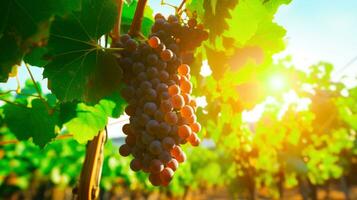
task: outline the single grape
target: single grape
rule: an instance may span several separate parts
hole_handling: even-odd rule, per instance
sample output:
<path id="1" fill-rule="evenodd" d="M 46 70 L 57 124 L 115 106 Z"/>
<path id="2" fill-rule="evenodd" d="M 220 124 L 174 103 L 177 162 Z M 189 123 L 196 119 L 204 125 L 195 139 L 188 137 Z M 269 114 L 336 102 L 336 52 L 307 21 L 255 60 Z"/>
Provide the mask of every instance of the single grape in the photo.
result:
<path id="1" fill-rule="evenodd" d="M 180 82 L 180 77 L 181 79 L 180 75 L 176 74 L 172 74 L 170 77 L 171 80 L 175 81 L 176 84 L 179 84 Z"/>
<path id="2" fill-rule="evenodd" d="M 134 146 L 136 143 L 136 136 L 131 134 L 132 135 L 128 135 L 125 140 L 126 144 L 128 144 L 130 146 Z"/>
<path id="3" fill-rule="evenodd" d="M 159 85 L 161 81 L 157 78 L 153 78 L 151 81 L 153 89 L 154 88 L 155 88 Z M 159 92 L 158 94 L 160 94 Z"/>
<path id="4" fill-rule="evenodd" d="M 197 119 L 196 115 L 192 114 L 194 115 L 189 116 L 191 117 L 185 118 L 187 123 L 190 124 L 191 124 L 195 123 Z"/>
<path id="5" fill-rule="evenodd" d="M 198 133 L 199 131 L 200 133 L 201 127 L 200 123 L 196 122 L 191 124 L 190 125 L 190 126 L 193 132 Z"/>
<path id="6" fill-rule="evenodd" d="M 162 92 L 160 96 L 162 100 L 168 100 L 170 97 L 169 93 L 167 92 Z"/>
<path id="7" fill-rule="evenodd" d="M 119 151 L 120 155 L 125 157 L 129 156 L 131 152 L 130 147 L 128 144 L 124 144 L 120 146 Z"/>
<path id="8" fill-rule="evenodd" d="M 178 162 L 181 163 L 185 162 L 187 158 L 186 154 L 182 151 L 181 152 L 177 157 L 175 157 Z"/>
<path id="9" fill-rule="evenodd" d="M 149 120 L 145 127 L 146 131 L 150 134 L 153 135 L 157 132 L 159 124 L 156 120 Z"/>
<path id="10" fill-rule="evenodd" d="M 125 48 L 127 51 L 132 52 L 136 50 L 137 46 L 137 45 L 136 41 L 132 39 L 128 39 L 125 43 Z"/>
<path id="11" fill-rule="evenodd" d="M 163 100 L 165 101 L 161 101 L 161 103 L 160 108 L 163 113 L 169 112 L 172 111 L 173 107 L 171 101 L 167 100 Z"/>
<path id="12" fill-rule="evenodd" d="M 172 158 L 171 154 L 170 153 L 166 151 L 162 151 L 159 156 L 159 158 L 162 162 L 164 164 L 168 163 Z"/>
<path id="13" fill-rule="evenodd" d="M 163 137 L 167 135 L 171 130 L 170 124 L 169 126 L 167 123 L 163 122 L 161 122 L 158 128 L 158 132 L 160 137 Z"/>
<path id="14" fill-rule="evenodd" d="M 157 65 L 156 65 L 158 70 L 163 70 L 167 68 L 167 63 L 163 61 L 159 60 L 161 61 L 158 61 Z"/>
<path id="15" fill-rule="evenodd" d="M 148 41 L 148 44 L 153 48 L 157 48 L 160 44 L 161 42 L 159 38 L 155 36 L 151 37 L 150 38 Z"/>
<path id="16" fill-rule="evenodd" d="M 150 119 L 149 115 L 148 115 L 144 113 L 143 113 L 139 116 L 138 117 L 138 121 L 141 126 L 145 126 L 148 122 Z"/>
<path id="17" fill-rule="evenodd" d="M 140 85 L 140 88 L 143 90 L 147 90 L 152 88 L 152 83 L 148 81 L 142 81 Z"/>
<path id="18" fill-rule="evenodd" d="M 170 152 L 173 157 L 177 159 L 177 157 L 180 157 L 178 156 L 182 153 L 182 149 L 179 147 L 181 146 L 175 145 L 171 150 Z"/>
<path id="19" fill-rule="evenodd" d="M 130 163 L 130 168 L 134 171 L 136 172 L 142 169 L 143 165 L 142 167 L 142 163 L 138 158 L 134 158 Z"/>
<path id="20" fill-rule="evenodd" d="M 170 168 L 174 171 L 176 171 L 178 167 L 178 163 L 176 159 L 173 158 L 165 165 Z"/>
<path id="21" fill-rule="evenodd" d="M 146 59 L 146 62 L 150 65 L 152 66 L 157 64 L 158 60 L 158 56 L 155 54 L 149 54 Z"/>
<path id="22" fill-rule="evenodd" d="M 164 50 L 160 53 L 161 60 L 162 59 L 164 61 L 170 61 L 172 58 L 173 60 L 174 54 L 170 49 L 166 49 Z"/>
<path id="23" fill-rule="evenodd" d="M 192 146 L 198 146 L 200 144 L 200 140 L 196 133 L 192 133 L 187 140 L 189 141 Z"/>
<path id="24" fill-rule="evenodd" d="M 184 99 L 186 105 L 190 105 L 189 104 L 191 100 L 191 96 L 190 95 L 186 93 L 183 93 L 181 94 Z"/>
<path id="25" fill-rule="evenodd" d="M 157 85 L 156 88 L 157 93 L 161 94 L 162 92 L 166 92 L 168 90 L 168 86 L 164 83 L 161 83 Z"/>
<path id="26" fill-rule="evenodd" d="M 191 134 L 192 133 L 191 128 L 187 125 L 182 125 L 178 127 L 178 134 L 180 137 L 180 138 L 184 139 L 188 138 Z"/>
<path id="27" fill-rule="evenodd" d="M 163 82 L 165 82 L 169 80 L 169 76 L 168 72 L 167 72 L 164 70 L 163 70 L 159 72 L 159 79 Z"/>
<path id="28" fill-rule="evenodd" d="M 132 38 L 127 34 L 122 34 L 120 37 L 120 41 L 123 43 L 125 43 L 130 39 Z"/>
<path id="29" fill-rule="evenodd" d="M 166 150 L 170 150 L 174 147 L 175 143 L 174 139 L 171 137 L 165 137 L 162 141 L 162 145 Z"/>
<path id="30" fill-rule="evenodd" d="M 180 86 L 180 88 L 182 92 L 190 94 L 192 91 L 192 83 L 189 81 L 181 81 Z"/>
<path id="31" fill-rule="evenodd" d="M 136 106 L 132 105 L 128 104 L 130 105 L 126 106 L 125 111 L 126 114 L 130 116 L 133 116 L 135 113 L 136 108 L 134 107 Z"/>
<path id="32" fill-rule="evenodd" d="M 151 143 L 154 139 L 154 137 L 153 137 L 144 131 L 141 136 L 142 137 L 140 137 L 143 143 L 147 145 Z"/>
<path id="33" fill-rule="evenodd" d="M 164 119 L 164 115 L 162 111 L 158 110 L 157 110 L 154 115 L 155 120 L 159 121 L 157 122 L 162 122 Z"/>
<path id="34" fill-rule="evenodd" d="M 178 85 L 174 84 L 168 87 L 168 91 L 171 96 L 173 96 L 180 93 L 180 87 Z"/>
<path id="35" fill-rule="evenodd" d="M 151 79 L 158 77 L 159 72 L 158 71 L 155 67 L 152 67 L 148 68 L 146 72 L 147 72 L 147 76 Z"/>
<path id="36" fill-rule="evenodd" d="M 186 64 L 182 64 L 178 67 L 178 71 L 179 75 L 184 76 L 188 75 L 190 72 L 190 67 Z"/>
<path id="37" fill-rule="evenodd" d="M 145 71 L 145 67 L 144 64 L 143 64 L 140 62 L 135 62 L 132 67 L 132 69 L 135 74 L 140 74 L 138 73 L 143 72 Z"/>
<path id="38" fill-rule="evenodd" d="M 171 168 L 167 167 L 165 168 L 160 172 L 160 176 L 161 182 L 165 184 L 165 183 L 169 183 L 172 179 L 174 174 L 174 172 Z"/>
<path id="39" fill-rule="evenodd" d="M 171 97 L 171 101 L 172 105 L 175 109 L 181 109 L 184 105 L 184 100 L 182 96 L 180 95 L 175 95 Z"/>
<path id="40" fill-rule="evenodd" d="M 137 81 L 138 80 L 141 82 L 148 80 L 149 80 L 149 79 L 146 72 L 140 72 L 137 77 Z"/>
<path id="41" fill-rule="evenodd" d="M 154 115 L 157 109 L 157 107 L 155 103 L 151 102 L 147 102 L 146 104 L 145 102 L 144 109 L 144 113 L 145 113 L 152 116 Z"/>
<path id="42" fill-rule="evenodd" d="M 122 128 L 123 133 L 126 135 L 132 134 L 133 132 L 131 127 L 130 124 L 124 124 Z"/>
<path id="43" fill-rule="evenodd" d="M 177 123 L 178 119 L 177 114 L 175 112 L 169 111 L 171 112 L 167 112 L 165 115 L 165 120 L 168 124 L 173 125 Z"/>
<path id="44" fill-rule="evenodd" d="M 186 118 L 187 119 L 191 117 L 194 113 L 194 111 L 191 106 L 186 105 L 182 107 L 180 111 L 182 117 Z"/>
<path id="45" fill-rule="evenodd" d="M 160 173 L 164 168 L 164 167 L 163 163 L 159 160 L 157 159 L 153 159 L 150 164 L 150 169 L 151 173 Z"/>
<path id="46" fill-rule="evenodd" d="M 150 173 L 149 178 L 150 183 L 155 186 L 159 186 L 163 183 L 161 183 L 160 174 L 158 173 Z"/>
<path id="47" fill-rule="evenodd" d="M 153 89 L 149 88 L 151 89 L 146 90 L 146 96 L 145 96 L 147 100 L 151 101 L 155 101 L 157 97 L 157 92 Z"/>
<path id="48" fill-rule="evenodd" d="M 157 140 L 155 140 L 151 142 L 149 148 L 150 152 L 155 155 L 159 155 L 161 153 L 162 149 L 161 142 Z"/>

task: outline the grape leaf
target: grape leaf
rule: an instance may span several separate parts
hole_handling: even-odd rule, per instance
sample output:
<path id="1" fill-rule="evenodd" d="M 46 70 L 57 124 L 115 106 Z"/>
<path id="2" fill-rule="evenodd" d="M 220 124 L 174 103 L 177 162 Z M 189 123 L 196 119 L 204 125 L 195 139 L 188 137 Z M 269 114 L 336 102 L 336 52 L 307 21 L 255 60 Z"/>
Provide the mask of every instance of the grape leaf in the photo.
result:
<path id="1" fill-rule="evenodd" d="M 275 13 L 280 6 L 284 4 L 288 4 L 293 0 L 274 0 L 272 1 L 266 1 L 263 3 L 271 12 Z"/>
<path id="2" fill-rule="evenodd" d="M 218 2 L 220 3 L 214 2 L 217 0 L 208 0 L 210 1 L 205 0 L 203 4 L 205 11 L 204 15 L 204 19 L 203 21 L 206 29 L 207 28 L 208 29 L 210 33 L 210 37 L 214 39 L 216 37 L 221 35 L 224 31 L 230 27 L 228 23 L 227 24 L 226 20 L 232 17 L 231 16 L 230 10 L 236 7 L 237 7 L 238 0 L 222 0 Z"/>
<path id="3" fill-rule="evenodd" d="M 100 101 L 97 105 L 99 107 L 105 112 L 107 116 L 115 118 L 117 118 L 122 114 L 123 114 L 125 107 L 127 104 L 125 100 L 123 99 L 119 93 L 120 92 L 116 92 L 111 95 L 101 100 Z"/>
<path id="4" fill-rule="evenodd" d="M 107 117 L 118 117 L 123 113 L 126 103 L 125 101 L 118 92 L 110 95 L 111 96 L 106 97 L 99 101 L 99 103 L 93 106 L 90 106 L 83 103 L 69 102 L 62 103 L 60 106 L 59 123 L 58 125 L 60 126 L 64 125 L 70 133 L 74 135 L 74 139 L 81 143 L 85 143 L 87 141 L 92 139 L 101 129 L 102 131 L 107 123 Z"/>
<path id="5" fill-rule="evenodd" d="M 57 122 L 58 118 L 57 113 L 49 114 L 47 109 L 43 102 L 39 99 L 33 99 L 31 103 L 31 107 L 28 108 L 11 104 L 5 104 L 4 109 L 5 121 L 10 131 L 14 133 L 18 140 L 26 140 L 32 138 L 34 143 L 38 146 L 43 147 L 56 136 L 55 131 L 55 126 Z"/>
<path id="6" fill-rule="evenodd" d="M 99 131 L 104 129 L 104 128 L 107 123 L 107 116 L 105 111 L 98 105 L 94 106 L 89 106 L 83 103 L 76 104 L 74 103 L 65 103 L 61 108 L 60 112 L 62 116 L 60 116 L 62 122 L 65 122 L 64 126 L 66 127 L 71 134 L 73 134 L 73 138 L 80 143 L 84 143 L 91 139 L 98 134 Z"/>
<path id="7" fill-rule="evenodd" d="M 32 46 L 36 45 L 40 42 L 47 39 L 52 16 L 56 14 L 60 15 L 64 14 L 70 10 L 77 9 L 79 8 L 79 0 L 31 0 L 33 1 L 25 0 L 4 0 L 0 2 L 0 72 L 0 82 L 6 82 L 8 78 L 8 74 L 10 71 L 12 66 L 20 63 L 23 57 L 26 53 L 31 51 Z"/>
<path id="8" fill-rule="evenodd" d="M 109 94 L 118 88 L 122 74 L 122 70 L 117 64 L 115 57 L 109 52 L 101 47 L 97 43 L 98 39 L 104 34 L 109 32 L 114 25 L 116 16 L 116 5 L 113 0 L 93 0 L 95 1 L 84 0 L 82 3 L 82 8 L 81 12 L 73 12 L 69 15 L 64 17 L 57 17 L 53 23 L 51 29 L 51 33 L 48 44 L 49 55 L 51 59 L 49 63 L 44 66 L 44 77 L 48 78 L 51 83 L 51 90 L 61 101 L 71 101 L 76 100 L 90 102 L 96 102 L 103 97 Z"/>
<path id="9" fill-rule="evenodd" d="M 43 66 L 47 64 L 48 62 L 45 57 L 47 52 L 47 48 L 45 47 L 38 47 L 33 49 L 31 49 L 33 50 L 24 57 L 24 62 L 30 64 L 32 66 L 42 67 Z"/>

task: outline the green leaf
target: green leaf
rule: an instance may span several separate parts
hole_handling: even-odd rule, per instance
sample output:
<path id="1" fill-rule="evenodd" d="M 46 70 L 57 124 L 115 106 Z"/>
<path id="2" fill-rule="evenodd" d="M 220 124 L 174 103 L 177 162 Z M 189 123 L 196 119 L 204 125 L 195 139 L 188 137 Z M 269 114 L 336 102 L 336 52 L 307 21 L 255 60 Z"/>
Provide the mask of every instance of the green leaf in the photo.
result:
<path id="1" fill-rule="evenodd" d="M 39 99 L 34 99 L 31 103 L 31 107 L 28 108 L 11 104 L 4 105 L 4 109 L 5 121 L 10 131 L 14 133 L 18 140 L 26 140 L 32 138 L 34 143 L 38 146 L 43 147 L 56 136 L 55 131 L 55 126 L 58 118 L 56 113 L 50 115 L 47 109 L 43 102 Z"/>
<path id="2" fill-rule="evenodd" d="M 206 28 L 209 30 L 210 36 L 212 38 L 222 35 L 223 32 L 230 27 L 226 20 L 232 17 L 231 16 L 230 10 L 236 7 L 237 3 L 239 7 L 240 2 L 240 0 L 238 4 L 238 0 L 220 0 L 218 4 L 216 1 L 218 0 L 208 0 L 210 1 L 205 0 L 203 4 L 205 11 L 203 18 L 203 22 Z"/>
<path id="3" fill-rule="evenodd" d="M 42 67 L 43 66 L 47 64 L 48 62 L 45 57 L 47 52 L 47 48 L 43 47 L 38 47 L 36 48 L 35 48 L 28 54 L 24 57 L 24 62 L 30 64 L 32 66 Z"/>
<path id="4" fill-rule="evenodd" d="M 9 71 L 13 65 L 18 64 L 26 53 L 31 51 L 31 48 L 38 43 L 47 39 L 52 16 L 56 14 L 61 15 L 66 13 L 70 10 L 79 8 L 79 0 L 30 0 L 4 0 L 0 2 L 0 79 L 1 82 L 6 82 Z"/>
<path id="5" fill-rule="evenodd" d="M 226 20 L 230 28 L 224 32 L 224 36 L 234 38 L 238 45 L 244 45 L 256 32 L 263 19 L 267 18 L 271 21 L 272 17 L 267 11 L 265 7 L 262 4 L 260 0 L 242 0 L 231 12 L 232 17 L 230 19 Z"/>
<path id="6" fill-rule="evenodd" d="M 117 118 L 121 115 L 123 114 L 126 105 L 127 105 L 126 101 L 121 97 L 121 95 L 117 92 L 101 100 L 100 101 L 97 105 L 97 107 L 102 109 L 105 114 L 110 117 Z"/>
<path id="7" fill-rule="evenodd" d="M 0 38 L 0 82 L 7 82 L 9 73 L 11 72 L 12 66 L 16 64 L 20 64 L 21 59 L 22 57 L 22 53 L 19 48 L 19 46 L 14 38 L 8 35 L 1 35 Z"/>
<path id="8" fill-rule="evenodd" d="M 100 99 L 116 90 L 121 82 L 122 70 L 117 64 L 115 57 L 97 44 L 98 39 L 104 34 L 109 32 L 114 25 L 116 16 L 116 5 L 113 0 L 84 0 L 82 3 L 82 8 L 81 12 L 73 12 L 68 16 L 56 19 L 53 23 L 51 29 L 51 35 L 48 44 L 49 55 L 51 60 L 44 68 L 44 77 L 48 78 L 52 85 L 51 90 L 61 101 L 71 101 L 76 100 L 90 102 L 96 102 Z"/>
<path id="9" fill-rule="evenodd" d="M 89 106 L 83 103 L 76 104 L 78 105 L 70 104 L 66 104 L 66 106 L 61 108 L 65 108 L 68 110 L 61 110 L 61 115 L 62 121 L 66 121 L 65 126 L 72 135 L 73 133 L 73 138 L 82 144 L 90 140 L 97 135 L 99 131 L 104 129 L 104 128 L 107 123 L 107 115 L 100 106 Z M 70 110 L 74 108 L 76 110 Z"/>

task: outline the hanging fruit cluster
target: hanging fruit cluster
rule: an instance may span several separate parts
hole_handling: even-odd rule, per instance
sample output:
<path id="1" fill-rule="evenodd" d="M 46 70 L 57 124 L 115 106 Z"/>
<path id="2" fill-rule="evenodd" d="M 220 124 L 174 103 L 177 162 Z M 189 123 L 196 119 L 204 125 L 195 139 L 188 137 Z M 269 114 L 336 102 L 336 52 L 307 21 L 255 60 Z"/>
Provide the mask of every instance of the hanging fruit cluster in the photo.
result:
<path id="1" fill-rule="evenodd" d="M 125 86 L 121 92 L 128 104 L 125 110 L 126 114 L 130 116 L 130 123 L 123 126 L 123 131 L 126 136 L 125 143 L 118 150 L 123 157 L 131 154 L 134 158 L 129 165 L 133 171 L 142 170 L 150 174 L 149 179 L 154 186 L 165 186 L 169 184 L 179 163 L 186 161 L 186 156 L 180 146 L 188 142 L 195 147 L 201 143 L 197 133 L 202 129 L 196 118 L 195 111 L 197 106 L 195 99 L 191 97 L 192 87 L 190 80 L 190 67 L 182 62 L 181 54 L 192 50 L 200 45 L 208 37 L 208 33 L 191 21 L 188 25 L 182 24 L 177 16 L 171 16 L 167 19 L 158 13 L 155 17 L 155 23 L 152 28 L 152 33 L 147 41 L 139 43 L 128 35 L 122 35 L 119 41 L 115 43 L 115 47 L 125 49 L 118 54 L 118 61 L 123 69 Z"/>

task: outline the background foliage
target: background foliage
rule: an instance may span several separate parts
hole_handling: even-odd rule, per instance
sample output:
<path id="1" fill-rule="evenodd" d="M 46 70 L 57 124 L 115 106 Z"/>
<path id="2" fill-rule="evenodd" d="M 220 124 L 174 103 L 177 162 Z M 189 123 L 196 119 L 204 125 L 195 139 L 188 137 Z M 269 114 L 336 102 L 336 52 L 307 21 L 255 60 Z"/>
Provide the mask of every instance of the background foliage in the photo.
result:
<path id="1" fill-rule="evenodd" d="M 101 186 L 103 190 L 115 193 L 113 188 L 121 188 L 148 193 L 158 190 L 168 195 L 183 196 L 189 191 L 216 186 L 226 186 L 234 196 L 249 193 L 252 197 L 257 189 L 269 188 L 267 196 L 276 197 L 282 194 L 282 189 L 302 185 L 305 181 L 314 186 L 321 185 L 341 177 L 353 177 L 353 172 L 356 168 L 357 88 L 348 88 L 342 83 L 331 80 L 332 65 L 322 62 L 310 67 L 309 73 L 298 71 L 290 62 L 290 58 L 274 61 L 272 56 L 285 48 L 285 29 L 274 22 L 274 16 L 280 5 L 288 4 L 291 0 L 243 0 L 239 1 L 191 0 L 186 2 L 188 17 L 196 16 L 210 33 L 210 38 L 194 54 L 195 59 L 187 59 L 192 67 L 192 78 L 194 86 L 194 96 L 205 98 L 208 104 L 198 109 L 198 120 L 204 129 L 199 135 L 213 146 L 205 145 L 195 149 L 187 148 L 189 159 L 178 171 L 173 181 L 168 188 L 153 188 L 142 173 L 135 173 L 129 170 L 129 159 L 119 157 L 116 148 L 109 142 L 106 147 Z M 41 85 L 34 80 L 28 80 L 25 86 L 19 90 L 0 91 L 0 140 L 18 139 L 27 141 L 0 147 L 0 188 L 0 194 L 8 195 L 15 191 L 29 189 L 38 185 L 49 188 L 73 187 L 77 182 L 85 151 L 84 144 L 106 126 L 109 117 L 118 117 L 122 114 L 125 103 L 118 92 L 122 84 L 121 80 L 122 72 L 112 53 L 117 50 L 109 47 L 110 39 L 103 41 L 115 24 L 116 4 L 113 0 L 51 1 L 4 0 L 0 4 L 0 80 L 5 83 L 9 77 L 16 76 L 17 67 L 43 67 L 43 77 L 48 79 L 50 94 L 45 94 L 41 89 Z M 128 31 L 137 2 L 129 4 L 124 4 L 121 28 L 122 32 Z M 242 113 L 264 105 L 262 116 L 255 123 L 245 120 Z M 148 37 L 153 20 L 153 11 L 146 8 L 141 32 Z M 54 141 L 56 137 L 66 133 L 72 133 L 74 139 Z M 208 64 L 211 75 L 201 75 L 201 66 Z M 282 76 L 283 81 L 278 88 L 271 85 L 271 81 L 279 80 Z"/>

